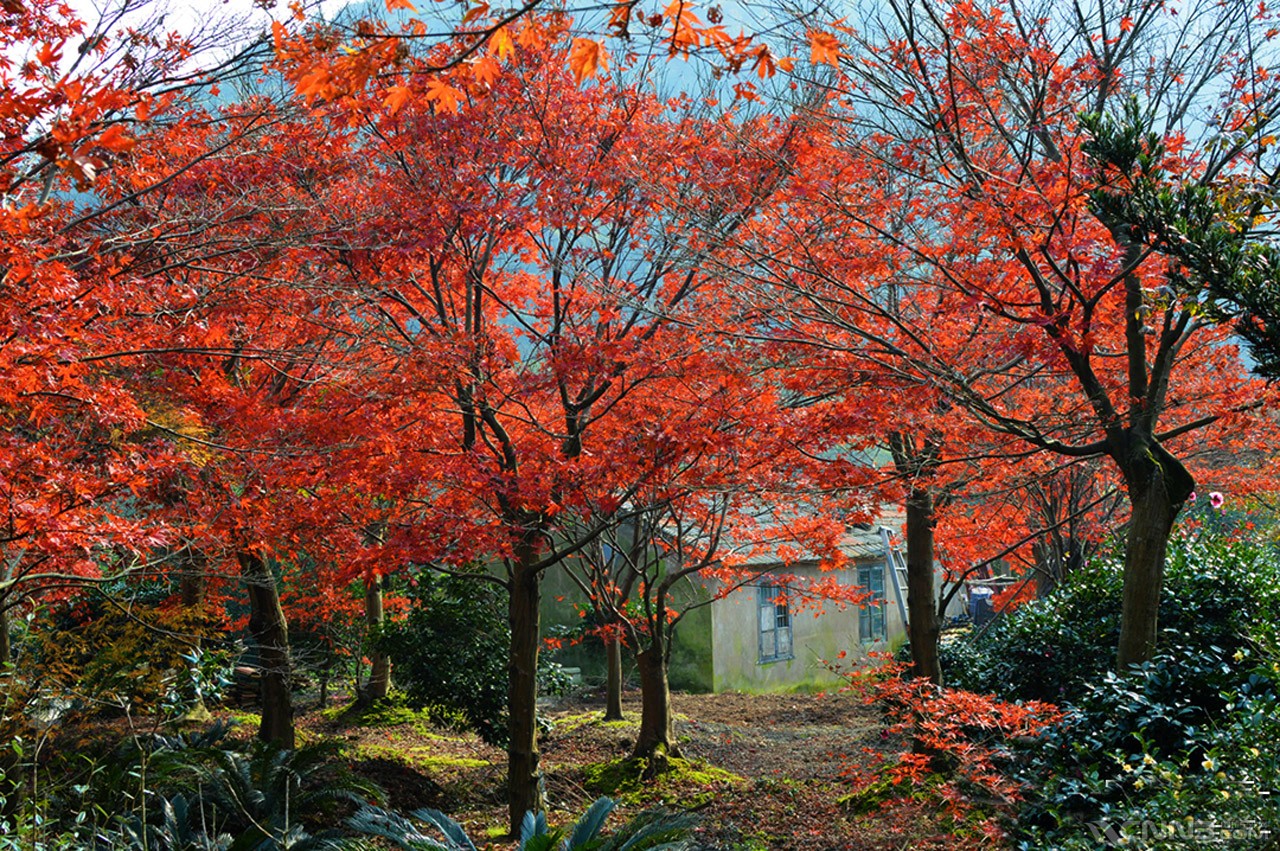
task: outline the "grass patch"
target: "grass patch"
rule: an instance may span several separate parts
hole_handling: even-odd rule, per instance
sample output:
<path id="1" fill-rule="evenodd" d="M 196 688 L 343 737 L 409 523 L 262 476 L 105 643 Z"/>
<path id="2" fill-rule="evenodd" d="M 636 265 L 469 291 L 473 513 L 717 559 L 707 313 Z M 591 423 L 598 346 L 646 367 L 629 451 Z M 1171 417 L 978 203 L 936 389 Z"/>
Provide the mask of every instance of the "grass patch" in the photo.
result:
<path id="1" fill-rule="evenodd" d="M 683 806 L 696 807 L 708 802 L 727 788 L 739 788 L 745 786 L 747 781 L 739 775 L 704 763 L 669 757 L 668 770 L 647 781 L 644 777 L 648 764 L 646 759 L 630 757 L 583 766 L 584 788 L 595 794 L 612 796 L 624 804 L 641 804 L 656 798 L 678 798 Z"/>
<path id="2" fill-rule="evenodd" d="M 639 718 L 635 716 L 628 716 L 624 713 L 623 720 L 609 721 L 603 720 L 603 713 L 597 709 L 587 712 L 568 714 L 562 716 L 549 718 L 553 726 L 553 732 L 561 735 L 589 727 L 611 730 L 634 728 L 639 724 Z"/>
<path id="3" fill-rule="evenodd" d="M 260 726 L 262 719 L 260 714 L 249 712 L 237 712 L 230 713 L 229 717 L 236 725 L 248 728 L 256 728 Z"/>
<path id="4" fill-rule="evenodd" d="M 406 749 L 380 745 L 358 745 L 352 755 L 356 758 L 379 758 L 397 762 L 415 769 L 436 773 L 488 767 L 493 764 L 488 760 L 431 753 L 429 748 L 419 747 Z"/>

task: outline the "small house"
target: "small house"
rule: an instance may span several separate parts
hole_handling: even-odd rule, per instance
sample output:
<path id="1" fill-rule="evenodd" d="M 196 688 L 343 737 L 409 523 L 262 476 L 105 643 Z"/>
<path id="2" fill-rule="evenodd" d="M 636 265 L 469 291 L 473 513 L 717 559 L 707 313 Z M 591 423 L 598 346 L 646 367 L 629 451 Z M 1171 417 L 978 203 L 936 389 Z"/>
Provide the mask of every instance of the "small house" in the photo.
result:
<path id="1" fill-rule="evenodd" d="M 822 570 L 818 557 L 803 552 L 786 561 L 773 554 L 756 554 L 741 565 L 744 576 L 729 588 L 716 579 L 684 589 L 686 614 L 677 628 L 671 656 L 670 675 L 673 688 L 691 691 L 768 691 L 837 684 L 841 678 L 828 667 L 837 662 L 846 669 L 868 659 L 870 651 L 890 651 L 905 639 L 905 580 L 895 576 L 888 524 L 900 527 L 901 515 L 882 517 L 883 526 L 860 525 L 849 528 L 838 545 L 847 560 L 841 569 Z M 574 592 L 550 573 L 545 598 L 552 601 L 544 614 L 547 623 L 571 623 L 578 618 L 570 603 Z M 580 667 L 588 679 L 603 679 L 603 656 L 598 643 L 589 641 L 561 653 L 564 664 Z M 866 590 L 872 600 L 859 606 L 813 592 L 814 588 Z M 957 594 L 949 614 L 964 614 L 968 602 Z"/>

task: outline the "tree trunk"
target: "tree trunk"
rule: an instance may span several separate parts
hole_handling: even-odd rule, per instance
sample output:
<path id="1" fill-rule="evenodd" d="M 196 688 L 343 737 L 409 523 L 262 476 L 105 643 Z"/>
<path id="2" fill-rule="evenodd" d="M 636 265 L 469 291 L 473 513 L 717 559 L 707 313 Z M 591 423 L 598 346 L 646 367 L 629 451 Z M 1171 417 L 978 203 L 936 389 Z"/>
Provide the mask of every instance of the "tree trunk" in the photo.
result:
<path id="1" fill-rule="evenodd" d="M 7 601 L 0 597 L 0 675 L 5 674 L 5 667 L 12 662 L 12 650 L 8 612 L 6 605 Z"/>
<path id="2" fill-rule="evenodd" d="M 203 606 L 207 598 L 208 584 L 207 560 L 203 552 L 188 545 L 183 548 L 179 554 L 181 569 L 179 580 L 179 595 L 182 605 L 187 608 L 198 608 Z"/>
<path id="3" fill-rule="evenodd" d="M 25 768 L 22 758 L 11 746 L 0 747 L 0 818 L 12 819 L 22 811 L 26 798 Z M 9 631 L 10 625 L 6 600 L 0 597 L 0 701 L 16 701 L 17 697 L 8 693 L 14 687 L 12 675 L 6 667 L 12 663 L 12 649 Z M 7 741 L 17 730 L 5 718 L 0 718 L 0 740 Z"/>
<path id="4" fill-rule="evenodd" d="M 1057 565 L 1052 546 L 1048 543 L 1042 540 L 1032 543 L 1032 550 L 1035 563 L 1036 589 L 1037 597 L 1042 598 L 1050 593 L 1058 585 L 1058 576 Z"/>
<path id="5" fill-rule="evenodd" d="M 1178 513 L 1194 487 L 1194 480 L 1182 464 L 1157 443 L 1140 443 L 1122 466 L 1131 503 L 1131 515 L 1126 550 L 1120 633 L 1117 654 L 1117 667 L 1121 672 L 1131 665 L 1151 660 L 1156 651 L 1159 607 L 1168 542 Z"/>
<path id="6" fill-rule="evenodd" d="M 604 717 L 604 721 L 612 721 L 623 720 L 622 703 L 622 643 L 618 636 L 612 632 L 604 638 L 607 660 L 606 705 Z"/>
<path id="7" fill-rule="evenodd" d="M 249 627 L 260 652 L 262 717 L 257 737 L 290 750 L 296 745 L 291 694 L 291 665 L 287 624 L 280 602 L 276 579 L 269 566 L 257 554 L 239 553 L 238 557 L 243 577 L 247 583 L 250 603 Z"/>
<path id="8" fill-rule="evenodd" d="M 508 799 L 511 836 L 518 837 L 521 821 L 527 811 L 541 812 L 544 807 L 537 734 L 537 674 L 540 639 L 540 573 L 526 566 L 537 560 L 537 549 L 532 543 L 522 542 L 509 586 L 509 623 L 511 631 L 508 672 L 509 743 L 508 748 Z"/>
<path id="9" fill-rule="evenodd" d="M 208 582 L 207 559 L 202 551 L 187 545 L 179 551 L 178 556 L 180 563 L 179 588 L 179 598 L 184 608 L 195 611 L 198 615 L 202 615 L 208 592 Z M 204 702 L 203 697 L 197 694 L 190 709 L 184 715 L 182 719 L 186 723 L 203 724 L 210 722 L 212 716 Z M 197 648 L 202 647 L 202 638 L 197 635 L 194 639 L 194 643 Z M 200 623 L 203 631 L 205 624 L 201 616 Z"/>
<path id="10" fill-rule="evenodd" d="M 659 773 L 666 768 L 665 758 L 680 756 L 674 733 L 666 659 L 662 637 L 654 636 L 648 648 L 636 654 L 637 669 L 640 677 L 642 708 L 640 728 L 632 755 L 650 760 L 649 774 Z"/>
<path id="11" fill-rule="evenodd" d="M 934 519 L 933 496 L 927 487 L 913 489 L 906 502 L 906 540 L 908 633 L 912 654 L 912 675 L 942 685 L 942 676 L 938 648 L 941 627 L 936 600 L 933 533 Z"/>
<path id="12" fill-rule="evenodd" d="M 371 670 L 366 696 L 368 700 L 385 699 L 389 694 L 391 683 L 391 661 L 389 656 L 375 648 L 370 648 Z M 366 623 L 369 635 L 375 635 L 379 633 L 384 620 L 383 591 L 382 577 L 375 575 L 365 578 L 365 603 Z"/>

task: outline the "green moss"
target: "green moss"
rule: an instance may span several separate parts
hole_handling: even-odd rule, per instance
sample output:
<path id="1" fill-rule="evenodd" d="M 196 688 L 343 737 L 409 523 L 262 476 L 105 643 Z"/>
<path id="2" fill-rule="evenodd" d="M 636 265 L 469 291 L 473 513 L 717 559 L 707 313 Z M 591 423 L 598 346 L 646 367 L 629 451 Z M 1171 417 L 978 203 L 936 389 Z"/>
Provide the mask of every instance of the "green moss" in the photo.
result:
<path id="1" fill-rule="evenodd" d="M 895 798 L 901 790 L 888 778 L 881 778 L 852 793 L 839 797 L 836 802 L 838 807 L 856 815 L 865 815 L 877 811 L 885 801 Z"/>
<path id="2" fill-rule="evenodd" d="M 343 723 L 370 728 L 393 727 L 425 720 L 429 710 L 416 710 L 406 704 L 402 696 L 393 694 L 391 697 L 365 704 L 354 702 L 322 712 L 325 718 Z"/>
<path id="3" fill-rule="evenodd" d="M 638 720 L 627 720 L 624 716 L 624 719 L 607 721 L 599 720 L 595 723 L 599 726 L 606 729 L 622 729 L 637 726 Z"/>
<path id="4" fill-rule="evenodd" d="M 583 787 L 594 794 L 608 795 L 625 804 L 637 804 L 656 798 L 679 797 L 683 806 L 696 807 L 713 799 L 726 786 L 738 787 L 746 784 L 746 780 L 740 776 L 705 763 L 676 758 L 668 758 L 668 770 L 651 779 L 644 778 L 649 762 L 642 758 L 623 758 L 607 762 L 591 764 L 584 767 Z"/>
<path id="5" fill-rule="evenodd" d="M 616 729 L 635 728 L 640 721 L 633 716 L 629 718 L 624 714 L 624 719 L 617 721 L 604 721 L 601 713 L 598 709 L 586 712 L 569 714 L 549 719 L 552 723 L 554 732 L 561 735 L 587 727 L 595 727 L 605 729 Z"/>
<path id="6" fill-rule="evenodd" d="M 937 799 L 936 790 L 945 782 L 939 774 L 931 774 L 919 781 L 907 780 L 896 782 L 890 776 L 883 776 L 850 794 L 837 798 L 837 805 L 853 815 L 867 815 L 877 812 L 886 801 L 894 800 L 911 799 L 924 802 Z"/>
<path id="7" fill-rule="evenodd" d="M 459 722 L 459 718 L 440 707 L 429 706 L 418 710 L 407 704 L 403 695 L 395 694 L 386 699 L 377 701 L 370 705 L 351 703 L 322 710 L 320 715 L 327 720 L 343 725 L 370 728 L 391 728 L 412 725 L 413 732 L 420 737 L 443 741 L 461 741 L 462 737 L 450 737 L 434 732 L 432 728 L 440 725 L 451 726 Z"/>
<path id="8" fill-rule="evenodd" d="M 232 712 L 229 719 L 238 725 L 246 727 L 260 727 L 262 718 L 260 714 L 248 712 Z"/>
<path id="9" fill-rule="evenodd" d="M 352 755 L 357 758 L 380 758 L 394 761 L 416 769 L 436 773 L 486 767 L 492 764 L 487 760 L 434 753 L 427 747 L 402 748 L 380 745 L 358 745 Z"/>

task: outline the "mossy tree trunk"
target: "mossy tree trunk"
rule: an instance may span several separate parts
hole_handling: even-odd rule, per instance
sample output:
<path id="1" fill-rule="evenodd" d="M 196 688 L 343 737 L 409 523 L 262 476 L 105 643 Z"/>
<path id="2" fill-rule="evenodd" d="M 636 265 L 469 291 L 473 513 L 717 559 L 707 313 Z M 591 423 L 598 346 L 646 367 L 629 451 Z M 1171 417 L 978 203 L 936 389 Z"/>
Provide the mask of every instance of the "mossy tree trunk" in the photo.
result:
<path id="1" fill-rule="evenodd" d="M 291 750 L 296 744 L 291 689 L 292 668 L 287 623 L 280 601 L 276 578 L 269 565 L 257 553 L 238 553 L 242 576 L 247 584 L 250 603 L 249 627 L 258 647 L 261 672 L 261 694 L 262 716 L 257 738 Z"/>
<path id="2" fill-rule="evenodd" d="M 371 663 L 370 675 L 366 695 L 368 700 L 384 699 L 389 695 L 391 684 L 391 660 L 389 655 L 375 648 L 371 648 L 369 652 Z M 365 578 L 365 604 L 366 624 L 369 635 L 376 636 L 380 631 L 384 621 L 384 602 L 382 578 L 375 574 Z"/>
<path id="3" fill-rule="evenodd" d="M 538 661 L 541 641 L 540 622 L 541 571 L 537 569 L 538 548 L 532 535 L 527 535 L 518 544 L 509 575 L 509 621 L 511 640 L 508 663 L 508 701 L 509 723 L 508 766 L 508 802 L 511 836 L 518 836 L 521 822 L 526 812 L 542 812 L 544 808 L 543 789 L 537 734 Z"/>
<path id="4" fill-rule="evenodd" d="M 632 756 L 650 760 L 653 774 L 659 772 L 666 766 L 660 764 L 668 757 L 679 757 L 680 753 L 674 733 L 673 714 L 671 704 L 665 639 L 657 634 L 646 649 L 636 654 L 636 662 L 640 680 L 642 706 L 640 727 Z"/>
<path id="5" fill-rule="evenodd" d="M 1120 631 L 1117 653 L 1117 668 L 1122 671 L 1132 665 L 1150 660 L 1156 654 L 1159 606 L 1168 544 L 1177 515 L 1194 487 L 1194 481 L 1184 466 L 1156 441 L 1135 439 L 1131 443 L 1122 466 L 1131 504 L 1131 518 L 1127 537 Z"/>
<path id="6" fill-rule="evenodd" d="M 607 664 L 605 721 L 623 720 L 622 701 L 622 683 L 623 679 L 622 670 L 622 641 L 616 633 L 610 632 L 604 638 Z"/>

